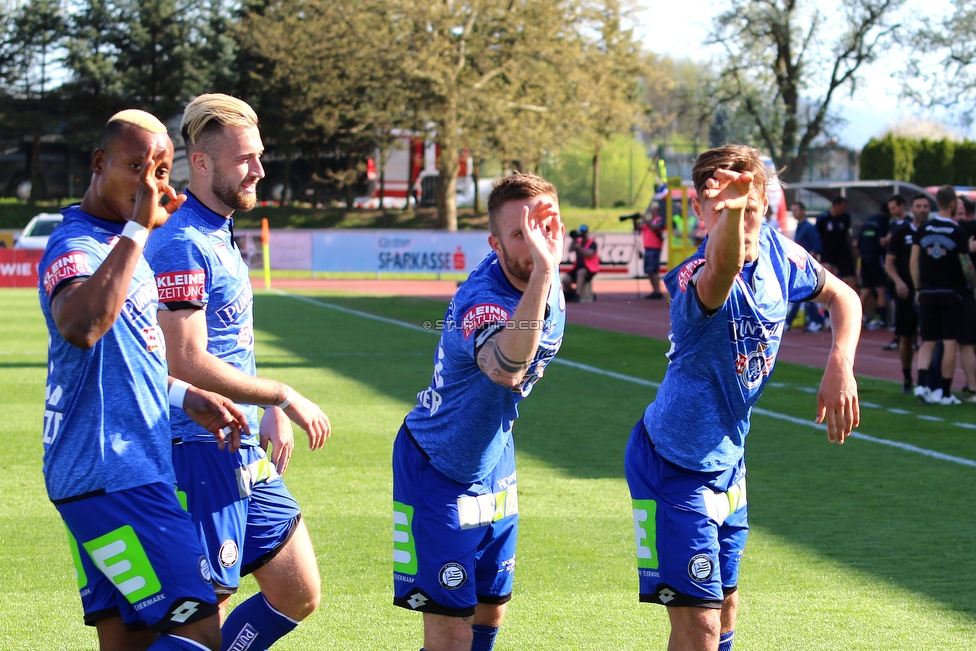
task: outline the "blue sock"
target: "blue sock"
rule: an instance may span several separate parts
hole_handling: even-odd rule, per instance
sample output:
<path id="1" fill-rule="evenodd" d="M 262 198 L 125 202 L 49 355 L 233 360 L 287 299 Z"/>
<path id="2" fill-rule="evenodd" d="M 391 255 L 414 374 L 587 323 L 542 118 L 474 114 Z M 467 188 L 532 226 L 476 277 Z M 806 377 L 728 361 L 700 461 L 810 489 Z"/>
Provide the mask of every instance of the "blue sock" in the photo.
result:
<path id="1" fill-rule="evenodd" d="M 494 627 L 478 625 L 472 625 L 473 638 L 471 651 L 492 651 L 498 630 L 498 628 Z"/>
<path id="2" fill-rule="evenodd" d="M 272 644 L 295 628 L 299 623 L 287 617 L 273 609 L 268 603 L 263 594 L 258 593 L 234 608 L 221 627 L 222 639 L 221 651 L 266 651 Z"/>
<path id="3" fill-rule="evenodd" d="M 168 634 L 162 634 L 157 639 L 149 648 L 149 651 L 210 651 L 208 647 L 193 640 L 180 636 Z"/>
<path id="4" fill-rule="evenodd" d="M 731 651 L 732 649 L 734 638 L 734 630 L 723 634 L 721 634 L 719 642 L 719 651 Z"/>

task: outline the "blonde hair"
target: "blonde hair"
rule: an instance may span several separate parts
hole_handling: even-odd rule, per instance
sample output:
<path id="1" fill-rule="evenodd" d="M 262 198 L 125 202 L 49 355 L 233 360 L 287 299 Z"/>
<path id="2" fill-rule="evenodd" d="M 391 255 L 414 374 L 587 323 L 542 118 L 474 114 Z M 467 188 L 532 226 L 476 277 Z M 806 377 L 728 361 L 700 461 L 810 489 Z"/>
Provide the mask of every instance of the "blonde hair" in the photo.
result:
<path id="1" fill-rule="evenodd" d="M 258 125 L 258 118 L 253 109 L 244 101 L 221 93 L 203 94 L 190 102 L 185 109 L 180 128 L 182 136 L 187 146 L 198 146 L 209 134 L 216 133 L 224 126 L 247 128 Z"/>
<path id="2" fill-rule="evenodd" d="M 164 124 L 153 115 L 145 111 L 137 109 L 127 109 L 116 113 L 110 117 L 102 131 L 100 142 L 97 148 L 103 151 L 108 151 L 113 144 L 129 135 L 132 129 L 141 130 L 156 135 L 166 135 L 168 141 L 168 131 Z"/>
<path id="3" fill-rule="evenodd" d="M 116 113 L 108 120 L 106 124 L 110 124 L 114 122 L 121 122 L 128 123 L 154 134 L 166 134 L 167 130 L 164 124 L 155 116 L 145 111 L 137 109 L 126 109 Z"/>

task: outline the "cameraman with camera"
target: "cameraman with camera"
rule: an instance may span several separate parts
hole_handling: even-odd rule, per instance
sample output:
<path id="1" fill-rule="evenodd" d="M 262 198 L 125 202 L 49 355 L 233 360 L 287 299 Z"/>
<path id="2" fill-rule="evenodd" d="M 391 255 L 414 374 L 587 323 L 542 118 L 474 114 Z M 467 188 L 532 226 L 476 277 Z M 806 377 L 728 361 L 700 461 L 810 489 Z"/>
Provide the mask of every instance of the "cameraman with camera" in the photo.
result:
<path id="1" fill-rule="evenodd" d="M 635 220 L 635 229 L 641 232 L 644 250 L 643 265 L 644 271 L 651 283 L 651 293 L 644 298 L 650 299 L 663 299 L 664 295 L 662 291 L 659 275 L 661 251 L 663 247 L 663 235 L 666 229 L 665 221 L 660 212 L 660 204 L 652 201 L 642 220 L 638 224 Z"/>
<path id="2" fill-rule="evenodd" d="M 570 248 L 576 255 L 574 267 L 567 273 L 562 274 L 563 289 L 568 302 L 593 302 L 592 292 L 584 291 L 592 279 L 599 271 L 600 263 L 597 253 L 597 242 L 589 234 L 588 226 L 584 224 L 579 229 L 570 232 L 571 242 Z"/>

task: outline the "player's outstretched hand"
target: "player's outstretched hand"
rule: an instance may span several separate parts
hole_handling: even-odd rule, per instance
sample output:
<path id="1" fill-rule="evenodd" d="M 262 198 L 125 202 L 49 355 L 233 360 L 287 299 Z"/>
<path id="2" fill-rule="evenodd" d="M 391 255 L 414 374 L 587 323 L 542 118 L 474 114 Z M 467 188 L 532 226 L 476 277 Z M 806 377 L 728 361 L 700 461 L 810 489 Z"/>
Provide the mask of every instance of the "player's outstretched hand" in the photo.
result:
<path id="1" fill-rule="evenodd" d="M 153 160 L 155 148 L 151 146 L 147 152 L 140 171 L 140 180 L 136 190 L 134 211 L 132 219 L 146 228 L 152 229 L 163 225 L 168 219 L 183 203 L 187 199 L 185 194 L 177 194 L 174 188 L 156 176 L 159 165 Z M 160 201 L 164 196 L 169 198 L 165 206 L 160 206 Z"/>
<path id="2" fill-rule="evenodd" d="M 272 450 L 271 459 L 279 474 L 283 475 L 287 467 L 294 448 L 294 437 L 291 422 L 282 409 L 273 406 L 266 409 L 260 423 L 260 445 L 267 453 L 269 442 Z"/>
<path id="3" fill-rule="evenodd" d="M 533 206 L 531 210 L 527 206 L 523 208 L 521 224 L 523 237 L 529 249 L 535 269 L 544 269 L 552 271 L 561 259 L 564 228 L 556 211 L 551 203 L 540 201 Z"/>
<path id="4" fill-rule="evenodd" d="M 291 403 L 284 409 L 284 413 L 293 421 L 306 431 L 309 439 L 310 449 L 314 450 L 322 447 L 332 432 L 329 419 L 317 405 L 292 389 L 291 394 Z"/>
<path id="5" fill-rule="evenodd" d="M 221 395 L 190 386 L 185 393 L 183 408 L 186 414 L 195 422 L 210 432 L 214 434 L 221 450 L 228 448 L 232 453 L 240 448 L 241 432 L 249 435 L 249 427 L 242 411 L 229 399 Z"/>
<path id="6" fill-rule="evenodd" d="M 721 168 L 714 171 L 712 178 L 706 179 L 705 188 L 703 194 L 705 199 L 716 199 L 720 200 L 714 206 L 714 211 L 731 210 L 744 210 L 754 181 L 754 175 L 750 172 L 737 172 Z"/>
<path id="7" fill-rule="evenodd" d="M 851 364 L 831 359 L 827 364 L 818 394 L 817 423 L 826 423 L 829 441 L 843 444 L 852 429 L 859 425 L 859 403 L 857 385 Z"/>

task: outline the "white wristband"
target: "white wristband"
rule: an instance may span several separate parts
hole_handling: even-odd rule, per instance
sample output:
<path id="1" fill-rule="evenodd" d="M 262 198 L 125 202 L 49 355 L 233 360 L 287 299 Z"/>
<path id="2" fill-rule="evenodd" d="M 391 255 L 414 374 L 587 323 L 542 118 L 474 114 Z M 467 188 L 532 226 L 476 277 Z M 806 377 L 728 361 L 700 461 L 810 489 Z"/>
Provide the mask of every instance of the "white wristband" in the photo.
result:
<path id="1" fill-rule="evenodd" d="M 122 237 L 126 237 L 132 240 L 141 246 L 144 247 L 149 235 L 149 229 L 134 221 L 128 221 L 125 226 L 121 234 Z"/>
<path id="2" fill-rule="evenodd" d="M 274 405 L 283 410 L 287 408 L 291 404 L 292 396 L 292 391 L 291 386 L 285 385 L 285 398 L 280 404 Z"/>
<path id="3" fill-rule="evenodd" d="M 168 393 L 169 404 L 173 407 L 183 410 L 186 392 L 190 385 L 186 382 L 174 378 Z"/>

